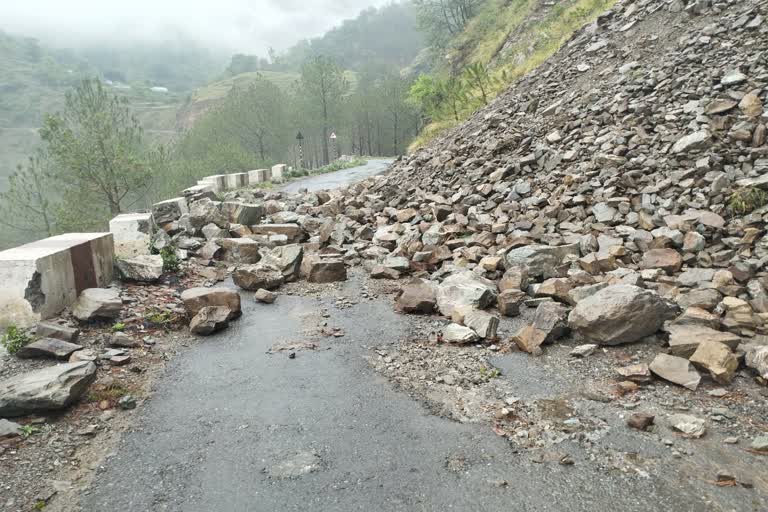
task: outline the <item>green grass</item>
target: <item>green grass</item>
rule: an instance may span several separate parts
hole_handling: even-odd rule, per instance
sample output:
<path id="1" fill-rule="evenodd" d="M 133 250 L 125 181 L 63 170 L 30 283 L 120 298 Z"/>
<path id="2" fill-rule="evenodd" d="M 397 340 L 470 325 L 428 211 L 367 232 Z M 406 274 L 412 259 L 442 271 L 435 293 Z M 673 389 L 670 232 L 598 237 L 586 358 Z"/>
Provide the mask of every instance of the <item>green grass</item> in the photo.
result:
<path id="1" fill-rule="evenodd" d="M 489 97 L 494 98 L 517 80 L 538 67 L 557 52 L 560 48 L 577 30 L 593 20 L 612 6 L 617 0 L 565 0 L 529 20 L 538 2 L 534 0 L 490 0 L 454 43 L 454 67 L 462 68 L 474 62 L 493 65 L 491 72 L 497 80 L 497 85 L 490 93 Z M 438 120 L 426 126 L 408 149 L 412 151 L 428 143 L 459 123 L 452 120 Z M 468 102 L 460 113 L 461 121 L 466 120 L 481 106 L 476 102 Z M 504 50 L 503 54 L 498 53 L 512 33 L 516 42 Z M 467 94 L 477 97 L 477 91 L 470 90 Z"/>

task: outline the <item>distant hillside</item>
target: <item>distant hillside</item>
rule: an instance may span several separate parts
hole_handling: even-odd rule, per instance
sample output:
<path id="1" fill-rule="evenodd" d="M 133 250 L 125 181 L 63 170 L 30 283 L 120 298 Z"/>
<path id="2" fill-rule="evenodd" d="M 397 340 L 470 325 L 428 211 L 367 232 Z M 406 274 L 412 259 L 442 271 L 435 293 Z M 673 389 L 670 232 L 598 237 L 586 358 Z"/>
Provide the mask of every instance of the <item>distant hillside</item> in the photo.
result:
<path id="1" fill-rule="evenodd" d="M 114 84 L 114 93 L 128 96 L 150 139 L 165 142 L 175 136 L 177 112 L 193 87 L 204 84 L 224 69 L 225 59 L 191 45 L 184 48 L 170 43 L 158 47 L 138 46 L 120 49 L 108 48 L 74 50 L 49 48 L 34 39 L 13 35 L 0 31 L 0 143 L 0 191 L 5 189 L 7 176 L 34 151 L 40 141 L 37 132 L 45 114 L 59 110 L 63 104 L 65 93 L 83 78 L 97 76 Z M 151 91 L 152 85 L 167 88 L 168 92 Z"/>
<path id="2" fill-rule="evenodd" d="M 298 72 L 261 71 L 257 72 L 247 72 L 217 81 L 195 90 L 181 109 L 178 116 L 177 125 L 179 129 L 189 129 L 200 116 L 227 96 L 230 91 L 235 87 L 243 89 L 247 87 L 260 76 L 267 79 L 285 91 L 288 91 L 296 85 L 301 76 Z M 354 92 L 357 81 L 357 73 L 350 71 L 346 71 L 346 78 L 351 87 L 349 92 Z"/>

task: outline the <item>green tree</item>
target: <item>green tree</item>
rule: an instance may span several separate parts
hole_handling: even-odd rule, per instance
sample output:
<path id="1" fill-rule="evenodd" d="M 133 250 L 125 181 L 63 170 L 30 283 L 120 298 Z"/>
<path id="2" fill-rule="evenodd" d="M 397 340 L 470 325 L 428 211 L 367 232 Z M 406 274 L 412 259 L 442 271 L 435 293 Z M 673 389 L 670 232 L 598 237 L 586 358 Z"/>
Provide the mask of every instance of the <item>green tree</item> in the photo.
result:
<path id="1" fill-rule="evenodd" d="M 53 235 L 55 231 L 55 212 L 56 206 L 52 191 L 55 190 L 49 157 L 44 153 L 40 152 L 27 160 L 26 166 L 19 165 L 16 172 L 9 177 L 8 189 L 0 195 L 0 225 L 8 227 L 25 235 L 43 236 L 47 237 Z"/>
<path id="2" fill-rule="evenodd" d="M 109 94 L 98 80 L 84 80 L 72 91 L 67 93 L 63 112 L 47 116 L 40 131 L 41 136 L 58 168 L 57 176 L 65 193 L 76 193 L 78 199 L 104 206 L 113 217 L 141 198 L 151 185 L 151 173 L 146 161 L 142 138 L 142 130 L 137 119 L 131 112 L 127 99 Z"/>
<path id="3" fill-rule="evenodd" d="M 489 101 L 489 94 L 496 81 L 490 74 L 487 68 L 481 62 L 477 62 L 470 65 L 464 71 L 463 76 L 469 87 L 474 89 L 479 92 L 479 99 L 482 101 L 483 105 L 488 105 Z"/>
<path id="4" fill-rule="evenodd" d="M 478 7 L 484 0 L 414 0 L 417 11 L 419 25 L 423 31 L 427 33 L 430 44 L 440 47 L 445 47 L 452 37 L 461 32 L 469 21 L 475 16 Z"/>
<path id="5" fill-rule="evenodd" d="M 343 71 L 333 59 L 319 55 L 311 58 L 302 65 L 301 76 L 301 89 L 309 101 L 311 106 L 318 112 L 321 122 L 322 154 L 324 164 L 330 163 L 328 141 L 331 117 L 337 114 L 343 99 L 348 90 L 349 85 L 344 76 Z"/>

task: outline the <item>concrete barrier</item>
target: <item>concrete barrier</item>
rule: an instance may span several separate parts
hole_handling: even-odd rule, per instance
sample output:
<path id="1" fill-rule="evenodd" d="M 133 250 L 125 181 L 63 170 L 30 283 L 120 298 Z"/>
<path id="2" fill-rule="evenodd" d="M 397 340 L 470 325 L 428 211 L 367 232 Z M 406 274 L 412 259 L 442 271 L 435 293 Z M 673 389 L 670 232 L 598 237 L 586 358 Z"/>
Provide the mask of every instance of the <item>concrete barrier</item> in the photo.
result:
<path id="1" fill-rule="evenodd" d="M 199 185 L 204 184 L 211 184 L 214 188 L 214 192 L 218 193 L 226 190 L 227 186 L 227 180 L 226 175 L 220 174 L 216 175 L 205 177 L 198 182 Z"/>
<path id="2" fill-rule="evenodd" d="M 9 326 L 29 327 L 41 320 L 53 317 L 75 302 L 80 292 L 86 288 L 105 287 L 112 281 L 114 258 L 112 233 L 70 233 L 49 238 L 0 252 L 0 280 L 3 284 L 0 290 L 0 329 Z"/>
<path id="3" fill-rule="evenodd" d="M 118 215 L 109 222 L 110 233 L 112 233 L 114 241 L 114 252 L 116 257 L 123 258 L 131 258 L 136 256 L 149 254 L 149 247 L 154 225 L 151 213 L 131 213 Z"/>
<path id="4" fill-rule="evenodd" d="M 272 167 L 271 172 L 271 179 L 277 181 L 282 180 L 286 171 L 288 166 L 284 164 L 279 164 Z"/>
<path id="5" fill-rule="evenodd" d="M 235 173 L 231 174 L 226 174 L 226 184 L 227 190 L 232 190 L 247 187 L 249 182 L 249 177 L 248 173 Z"/>
<path id="6" fill-rule="evenodd" d="M 254 184 L 263 183 L 269 180 L 267 178 L 269 170 L 265 169 L 259 169 L 257 170 L 253 170 L 248 172 L 249 180 L 249 184 Z"/>

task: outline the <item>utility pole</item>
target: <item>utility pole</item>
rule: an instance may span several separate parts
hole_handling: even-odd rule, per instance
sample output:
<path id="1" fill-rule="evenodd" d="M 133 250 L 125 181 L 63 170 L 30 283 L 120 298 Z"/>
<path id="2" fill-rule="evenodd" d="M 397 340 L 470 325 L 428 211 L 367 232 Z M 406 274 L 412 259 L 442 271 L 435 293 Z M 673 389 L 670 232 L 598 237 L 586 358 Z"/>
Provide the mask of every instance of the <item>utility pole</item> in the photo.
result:
<path id="1" fill-rule="evenodd" d="M 298 163 L 297 167 L 300 169 L 304 169 L 303 145 L 304 137 L 301 132 L 298 132 L 296 138 L 298 145 Z"/>

